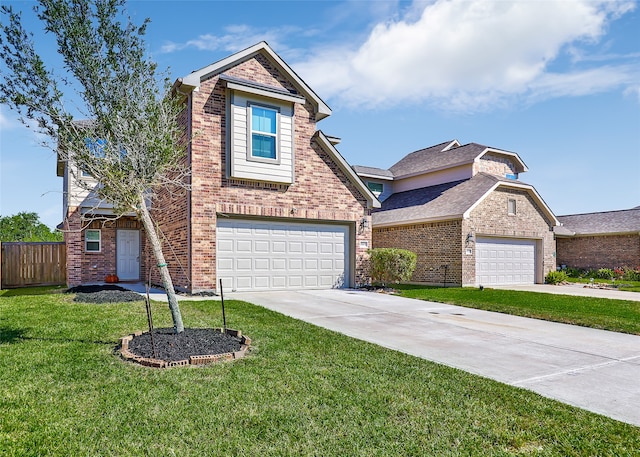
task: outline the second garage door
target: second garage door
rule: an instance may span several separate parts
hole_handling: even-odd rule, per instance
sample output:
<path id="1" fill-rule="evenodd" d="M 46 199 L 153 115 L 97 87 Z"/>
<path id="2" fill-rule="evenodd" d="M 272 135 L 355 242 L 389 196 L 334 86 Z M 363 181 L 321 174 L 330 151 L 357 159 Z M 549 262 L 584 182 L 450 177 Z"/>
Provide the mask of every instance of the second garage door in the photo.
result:
<path id="1" fill-rule="evenodd" d="M 476 243 L 476 285 L 485 285 L 531 284 L 535 283 L 536 247 L 536 241 L 527 239 L 491 238 L 484 238 L 478 237 Z"/>
<path id="2" fill-rule="evenodd" d="M 345 225 L 322 224 L 274 221 L 229 219 L 219 218 L 217 228 L 217 266 L 218 278 L 222 278 L 225 290 L 247 291 L 252 290 L 313 289 L 344 287 L 348 286 L 349 270 L 349 227 Z"/>

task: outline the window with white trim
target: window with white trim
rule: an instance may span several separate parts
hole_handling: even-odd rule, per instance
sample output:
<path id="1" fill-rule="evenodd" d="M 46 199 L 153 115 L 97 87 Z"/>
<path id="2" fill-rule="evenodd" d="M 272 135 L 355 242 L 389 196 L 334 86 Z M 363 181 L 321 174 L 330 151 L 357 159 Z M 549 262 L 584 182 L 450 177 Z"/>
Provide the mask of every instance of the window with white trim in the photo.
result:
<path id="1" fill-rule="evenodd" d="M 250 140 L 249 153 L 251 159 L 257 159 L 278 160 L 278 110 L 259 105 L 250 105 Z"/>
<path id="2" fill-rule="evenodd" d="M 516 215 L 516 200 L 514 199 L 508 199 L 508 215 Z"/>
<path id="3" fill-rule="evenodd" d="M 101 230 L 91 229 L 87 229 L 85 232 L 85 252 L 101 252 Z"/>

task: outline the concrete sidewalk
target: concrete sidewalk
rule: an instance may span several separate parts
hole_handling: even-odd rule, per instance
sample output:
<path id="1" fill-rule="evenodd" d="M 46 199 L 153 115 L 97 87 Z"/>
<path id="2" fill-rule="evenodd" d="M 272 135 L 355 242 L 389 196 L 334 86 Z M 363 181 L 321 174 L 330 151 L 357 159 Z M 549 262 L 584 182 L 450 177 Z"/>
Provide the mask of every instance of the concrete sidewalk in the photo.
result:
<path id="1" fill-rule="evenodd" d="M 583 284 L 573 284 L 561 285 L 538 284 L 524 285 L 496 286 L 489 286 L 495 289 L 528 291 L 554 294 L 580 296 L 623 300 L 636 301 L 640 301 L 640 293 L 636 292 L 622 291 L 611 289 L 602 289 L 587 287 Z"/>
<path id="2" fill-rule="evenodd" d="M 247 301 L 347 335 L 493 379 L 511 385 L 529 389 L 545 396 L 626 422 L 640 426 L 640 336 L 630 335 L 513 316 L 461 307 L 355 290 L 314 290 L 300 291 L 230 293 L 227 298 Z"/>

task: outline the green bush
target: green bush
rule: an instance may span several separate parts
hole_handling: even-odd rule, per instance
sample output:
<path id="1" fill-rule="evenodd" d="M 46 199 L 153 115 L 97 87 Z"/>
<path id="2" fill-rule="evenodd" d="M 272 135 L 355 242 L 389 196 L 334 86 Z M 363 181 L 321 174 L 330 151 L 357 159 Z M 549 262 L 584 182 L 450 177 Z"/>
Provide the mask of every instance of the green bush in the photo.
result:
<path id="1" fill-rule="evenodd" d="M 545 283 L 554 285 L 557 284 L 567 281 L 568 277 L 566 273 L 563 271 L 551 271 L 546 275 L 545 279 Z"/>
<path id="2" fill-rule="evenodd" d="M 368 251 L 370 258 L 370 274 L 373 283 L 379 283 L 383 285 L 391 283 L 397 283 L 401 281 L 408 281 L 411 277 L 415 269 L 417 260 L 417 255 L 413 252 L 407 250 L 392 248 L 376 248 Z"/>
<path id="3" fill-rule="evenodd" d="M 595 276 L 596 277 L 600 279 L 613 279 L 615 276 L 614 271 L 611 269 L 605 268 L 601 268 L 596 271 Z"/>
<path id="4" fill-rule="evenodd" d="M 567 267 L 564 271 L 568 277 L 575 278 L 579 278 L 584 277 L 584 270 L 576 268 L 571 267 Z"/>
<path id="5" fill-rule="evenodd" d="M 624 267 L 623 270 L 623 274 L 622 278 L 625 280 L 630 281 L 640 281 L 640 267 L 639 267 L 635 269 Z"/>

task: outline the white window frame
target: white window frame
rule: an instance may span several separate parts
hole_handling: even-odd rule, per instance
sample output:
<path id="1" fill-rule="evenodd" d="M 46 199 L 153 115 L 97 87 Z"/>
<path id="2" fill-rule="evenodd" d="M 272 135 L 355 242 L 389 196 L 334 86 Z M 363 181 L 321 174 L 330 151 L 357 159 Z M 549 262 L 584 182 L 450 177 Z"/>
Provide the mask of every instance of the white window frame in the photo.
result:
<path id="1" fill-rule="evenodd" d="M 90 253 L 100 253 L 101 251 L 102 246 L 101 237 L 101 230 L 99 229 L 86 229 L 85 232 L 85 252 Z M 98 240 L 89 240 L 87 236 L 89 232 L 97 232 L 98 234 Z M 89 249 L 88 244 L 89 243 L 94 243 L 97 242 L 98 244 L 98 248 L 97 250 Z"/>
<path id="2" fill-rule="evenodd" d="M 247 161 L 275 164 L 280 164 L 280 149 L 279 145 L 280 141 L 280 108 L 276 106 L 272 106 L 253 102 L 248 102 L 247 107 Z M 271 134 L 270 132 L 254 131 L 252 123 L 253 115 L 252 115 L 254 106 L 255 107 L 268 110 L 275 112 L 275 134 Z M 267 136 L 272 136 L 275 140 L 275 158 L 262 157 L 253 155 L 253 134 L 255 133 Z"/>
<path id="3" fill-rule="evenodd" d="M 517 206 L 516 199 L 509 198 L 508 201 L 507 205 L 507 209 L 508 215 L 513 216 L 515 216 L 517 212 Z"/>

